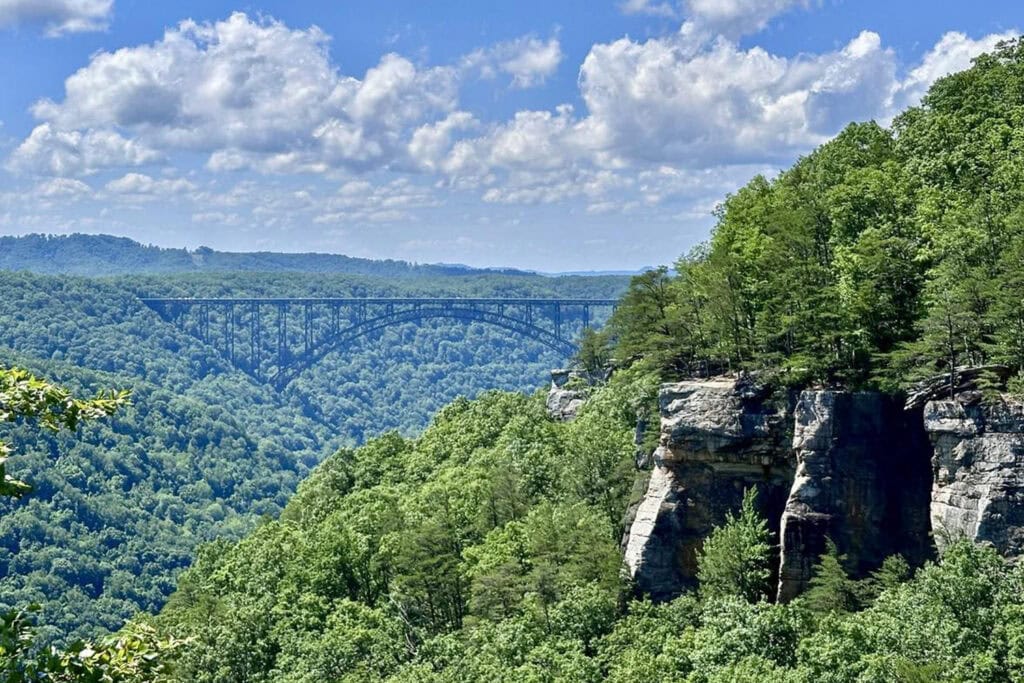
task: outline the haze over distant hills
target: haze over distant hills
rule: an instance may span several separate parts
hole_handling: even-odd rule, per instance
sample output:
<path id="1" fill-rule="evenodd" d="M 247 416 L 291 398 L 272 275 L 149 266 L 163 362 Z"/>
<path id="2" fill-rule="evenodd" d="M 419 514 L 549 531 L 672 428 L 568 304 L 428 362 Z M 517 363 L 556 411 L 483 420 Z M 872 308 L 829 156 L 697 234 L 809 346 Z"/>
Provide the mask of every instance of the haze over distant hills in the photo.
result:
<path id="1" fill-rule="evenodd" d="M 325 253 L 223 252 L 204 247 L 193 250 L 144 245 L 125 237 L 80 234 L 64 235 L 31 234 L 23 236 L 0 236 L 0 269 L 17 271 L 22 270 L 45 274 L 60 274 L 90 276 L 195 272 L 228 272 L 232 271 L 330 273 L 368 275 L 387 277 L 420 277 L 488 273 L 511 275 L 532 275 L 536 273 L 516 269 L 476 268 L 458 264 L 416 264 L 403 261 L 366 259 Z"/>

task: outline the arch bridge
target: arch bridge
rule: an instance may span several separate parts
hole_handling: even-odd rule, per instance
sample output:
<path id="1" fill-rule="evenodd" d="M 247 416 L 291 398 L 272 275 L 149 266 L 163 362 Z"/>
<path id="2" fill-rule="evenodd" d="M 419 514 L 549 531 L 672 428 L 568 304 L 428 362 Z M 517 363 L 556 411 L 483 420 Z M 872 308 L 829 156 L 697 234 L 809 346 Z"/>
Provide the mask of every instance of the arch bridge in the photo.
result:
<path id="1" fill-rule="evenodd" d="M 440 318 L 486 323 L 539 342 L 569 358 L 577 350 L 573 340 L 580 330 L 605 321 L 618 302 L 612 299 L 531 298 L 143 298 L 142 302 L 166 321 L 215 348 L 235 366 L 261 381 L 269 382 L 282 390 L 302 372 L 333 351 L 342 350 L 359 339 L 394 325 Z"/>

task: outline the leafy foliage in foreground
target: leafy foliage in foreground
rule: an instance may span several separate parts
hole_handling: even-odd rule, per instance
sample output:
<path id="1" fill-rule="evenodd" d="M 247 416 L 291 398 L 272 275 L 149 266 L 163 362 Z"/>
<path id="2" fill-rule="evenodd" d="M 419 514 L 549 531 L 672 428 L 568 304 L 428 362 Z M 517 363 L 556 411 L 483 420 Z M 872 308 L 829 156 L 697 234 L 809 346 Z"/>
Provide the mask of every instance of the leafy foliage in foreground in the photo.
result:
<path id="1" fill-rule="evenodd" d="M 0 616 L 0 673 L 6 683 L 169 683 L 171 669 L 170 662 L 183 642 L 173 638 L 161 639 L 152 627 L 140 624 L 129 624 L 116 636 L 108 636 L 93 644 L 77 641 L 63 649 L 53 646 L 38 648 L 34 642 L 34 632 L 31 613 L 35 609 L 13 610 Z"/>
<path id="2" fill-rule="evenodd" d="M 891 558 L 873 578 L 852 582 L 834 553 L 821 559 L 813 593 L 788 605 L 768 603 L 764 589 L 772 541 L 748 494 L 743 510 L 713 534 L 700 558 L 701 591 L 661 605 L 631 598 L 621 575 L 617 523 L 629 493 L 618 490 L 607 500 L 592 476 L 632 464 L 632 410 L 650 394 L 652 380 L 630 370 L 597 392 L 575 423 L 552 424 L 536 398 L 497 393 L 447 406 L 421 438 L 410 442 L 393 433 L 329 458 L 304 483 L 279 520 L 265 523 L 241 543 L 206 546 L 155 623 L 161 634 L 192 639 L 182 647 L 175 675 L 179 681 L 402 683 L 578 682 L 805 683 L 888 683 L 894 681 L 965 681 L 1003 683 L 1024 680 L 1024 568 L 1008 566 L 993 550 L 954 542 L 939 563 L 925 566 L 914 577 L 900 558 Z"/>
<path id="3" fill-rule="evenodd" d="M 773 180 L 759 176 L 725 200 L 717 212 L 718 222 L 709 241 L 675 263 L 674 277 L 664 268 L 635 278 L 613 321 L 617 357 L 627 361 L 641 357 L 671 377 L 701 371 L 708 362 L 715 368 L 774 370 L 788 383 L 821 382 L 895 389 L 923 376 L 949 372 L 955 386 L 957 368 L 998 363 L 1007 366 L 1020 385 L 1024 361 L 1024 127 L 1024 42 L 1016 39 L 975 60 L 973 68 L 936 81 L 920 105 L 899 115 L 889 131 L 873 123 L 855 123 Z"/>
<path id="4" fill-rule="evenodd" d="M 34 604 L 26 609 L 12 609 L 0 615 L 0 674 L 7 683 L 27 683 L 53 681 L 117 683 L 121 681 L 156 681 L 168 672 L 167 656 L 182 643 L 174 639 L 160 640 L 151 627 L 130 625 L 119 637 L 106 638 L 97 648 L 79 642 L 62 651 L 54 647 L 38 648 L 35 643 L 31 613 L 39 610 Z M 63 428 L 73 431 L 84 421 L 110 416 L 125 405 L 129 393 L 112 391 L 100 394 L 92 400 L 77 399 L 65 388 L 43 380 L 22 369 L 0 367 L 0 423 L 25 422 L 57 432 Z M 5 475 L 0 480 L 0 496 L 19 498 L 29 493 L 33 488 L 28 484 Z M 11 450 L 0 441 L 0 455 L 6 456 Z M 0 466 L 5 458 L 0 457 Z"/>
<path id="5" fill-rule="evenodd" d="M 0 423 L 11 423 L 25 420 L 32 421 L 54 432 L 64 428 L 74 431 L 81 421 L 111 415 L 126 404 L 130 394 L 126 391 L 102 393 L 90 400 L 77 399 L 66 389 L 43 380 L 20 368 L 5 368 L 0 365 Z M 31 485 L 6 473 L 6 461 L 11 452 L 10 447 L 0 439 L 0 497 L 20 497 L 32 491 Z"/>

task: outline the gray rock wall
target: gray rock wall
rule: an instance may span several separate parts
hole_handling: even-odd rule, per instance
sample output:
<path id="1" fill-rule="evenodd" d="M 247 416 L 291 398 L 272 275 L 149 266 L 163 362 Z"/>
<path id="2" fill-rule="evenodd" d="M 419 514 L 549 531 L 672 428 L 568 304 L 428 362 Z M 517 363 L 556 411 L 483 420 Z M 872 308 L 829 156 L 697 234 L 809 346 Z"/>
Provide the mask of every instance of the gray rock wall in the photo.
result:
<path id="1" fill-rule="evenodd" d="M 825 551 L 828 537 L 847 558 L 847 569 L 858 578 L 879 567 L 886 557 L 900 552 L 911 564 L 920 564 L 931 555 L 927 509 L 931 477 L 930 468 L 931 450 L 918 414 L 905 412 L 902 401 L 877 393 L 855 393 L 832 391 L 802 391 L 794 409 L 793 447 L 798 468 L 781 521 L 779 600 L 788 601 L 806 589 L 814 565 Z"/>
<path id="2" fill-rule="evenodd" d="M 930 401 L 924 406 L 923 422 L 934 447 L 933 466 L 934 480 L 931 497 L 930 514 L 936 542 L 941 548 L 950 538 L 965 537 L 976 541 L 992 543 L 1003 555 L 1015 557 L 1024 554 L 1024 406 L 1020 401 L 1007 398 L 988 403 L 981 402 L 975 394 L 966 394 L 959 400 Z"/>
<path id="3" fill-rule="evenodd" d="M 730 378 L 663 384 L 660 394 L 660 440 L 644 496 L 631 514 L 623 543 L 625 562 L 638 590 L 657 600 L 669 599 L 696 585 L 697 558 L 705 536 L 739 506 L 746 488 L 757 487 L 760 506 L 779 542 L 778 598 L 786 602 L 804 591 L 830 537 L 847 559 L 847 568 L 855 578 L 866 576 L 890 555 L 899 553 L 913 565 L 925 563 L 948 538 L 962 536 L 992 544 L 1006 556 L 1024 556 L 1024 403 L 1009 399 L 983 404 L 973 392 L 958 399 L 906 406 L 896 397 L 871 392 L 805 391 L 793 399 L 769 395 L 752 384 Z"/>
<path id="4" fill-rule="evenodd" d="M 663 385 L 660 394 L 661 432 L 647 491 L 634 516 L 625 543 L 625 561 L 638 589 L 657 600 L 668 599 L 696 585 L 697 553 L 710 530 L 724 521 L 727 512 L 738 510 L 745 489 L 755 486 L 759 491 L 759 503 L 769 520 L 778 520 L 794 473 L 787 449 L 785 403 L 774 400 L 752 384 L 730 380 L 706 380 Z"/>

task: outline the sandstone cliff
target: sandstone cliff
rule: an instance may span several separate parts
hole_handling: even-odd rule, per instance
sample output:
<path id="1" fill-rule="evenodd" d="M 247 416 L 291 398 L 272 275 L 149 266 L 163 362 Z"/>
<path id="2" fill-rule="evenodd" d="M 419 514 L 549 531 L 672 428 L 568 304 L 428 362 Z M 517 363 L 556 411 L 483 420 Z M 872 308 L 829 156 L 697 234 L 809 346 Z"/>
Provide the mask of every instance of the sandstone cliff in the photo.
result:
<path id="1" fill-rule="evenodd" d="M 931 497 L 930 514 L 937 544 L 941 547 L 948 539 L 964 536 L 973 540 L 992 543 L 1003 554 L 1014 557 L 1024 554 L 1024 403 L 1008 398 L 984 403 L 976 393 L 967 393 L 954 400 L 931 401 L 925 404 L 923 422 L 934 447 L 933 468 L 934 478 Z"/>
<path id="2" fill-rule="evenodd" d="M 646 494 L 635 513 L 625 544 L 625 562 L 639 589 L 657 599 L 668 599 L 696 584 L 696 556 L 704 539 L 714 526 L 722 523 L 728 511 L 738 509 L 745 488 L 758 487 L 761 508 L 776 530 L 794 472 L 786 446 L 785 401 L 773 400 L 764 390 L 748 382 L 729 380 L 706 380 L 664 385 L 660 393 L 661 433 Z"/>
<path id="3" fill-rule="evenodd" d="M 880 394 L 817 390 L 794 395 L 772 394 L 750 382 L 732 378 L 664 384 L 660 393 L 660 443 L 645 495 L 632 518 L 624 544 L 626 564 L 638 590 L 657 599 L 668 599 L 696 585 L 697 555 L 704 539 L 713 527 L 724 522 L 727 512 L 738 510 L 745 488 L 757 487 L 759 505 L 779 543 L 778 598 L 787 601 L 804 590 L 829 537 L 836 543 L 854 576 L 863 576 L 877 568 L 888 555 L 901 552 L 912 564 L 920 564 L 933 554 L 928 512 L 931 483 L 931 449 L 918 411 L 905 411 L 899 399 Z"/>

